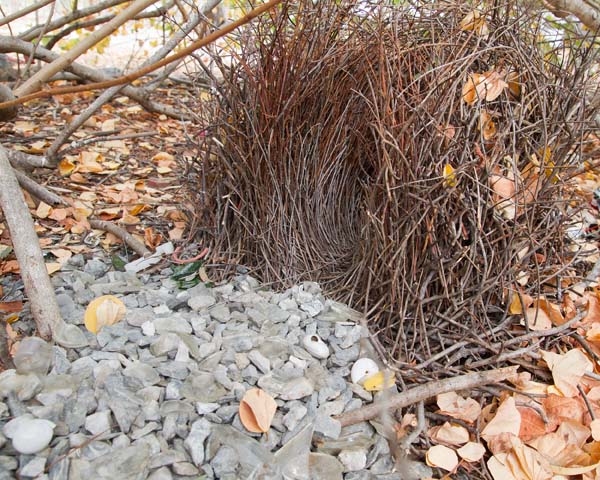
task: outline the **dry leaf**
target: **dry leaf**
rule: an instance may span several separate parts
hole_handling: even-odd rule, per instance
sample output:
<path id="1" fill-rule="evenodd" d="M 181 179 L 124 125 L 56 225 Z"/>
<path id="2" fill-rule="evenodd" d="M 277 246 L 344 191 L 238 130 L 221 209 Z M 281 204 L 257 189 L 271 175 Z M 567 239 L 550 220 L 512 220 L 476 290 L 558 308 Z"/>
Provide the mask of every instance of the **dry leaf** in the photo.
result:
<path id="1" fill-rule="evenodd" d="M 269 394 L 258 388 L 254 388 L 247 391 L 240 403 L 239 412 L 241 422 L 247 430 L 256 433 L 261 433 L 268 432 L 271 425 L 272 420 L 277 409 L 277 405 L 275 401 Z"/>
<path id="2" fill-rule="evenodd" d="M 0 312 L 5 313 L 12 313 L 19 312 L 22 310 L 23 306 L 23 302 L 21 301 L 11 301 L 7 302 L 0 302 Z"/>
<path id="3" fill-rule="evenodd" d="M 516 436 L 520 433 L 521 418 L 520 414 L 516 407 L 514 397 L 508 397 L 499 406 L 495 416 L 485 427 L 481 433 L 481 437 L 488 441 L 489 438 L 504 433 L 508 433 Z"/>
<path id="4" fill-rule="evenodd" d="M 489 141 L 495 136 L 497 131 L 496 126 L 491 115 L 485 110 L 482 110 L 479 117 L 478 124 L 479 128 L 484 140 Z"/>
<path id="5" fill-rule="evenodd" d="M 432 427 L 429 431 L 429 435 L 435 442 L 451 445 L 463 445 L 469 441 L 469 432 L 465 427 L 447 422 L 446 422 L 441 426 Z"/>
<path id="6" fill-rule="evenodd" d="M 534 438 L 538 437 L 547 433 L 548 431 L 547 427 L 542 417 L 535 409 L 526 407 L 517 407 L 521 417 L 521 424 L 518 436 L 524 441 L 529 441 Z"/>
<path id="7" fill-rule="evenodd" d="M 84 321 L 86 328 L 91 332 L 96 334 L 100 329 L 107 325 L 112 325 L 120 320 L 125 316 L 126 312 L 125 306 L 121 300 L 111 295 L 106 295 L 95 299 L 89 304 L 85 312 Z"/>
<path id="8" fill-rule="evenodd" d="M 600 439 L 600 419 L 596 419 L 591 422 L 590 426 L 592 437 L 595 441 L 599 441 Z"/>
<path id="9" fill-rule="evenodd" d="M 77 171 L 81 173 L 101 173 L 104 169 L 100 162 L 104 161 L 104 157 L 98 152 L 86 151 L 82 151 L 79 155 L 78 159 L 79 163 L 77 167 Z"/>
<path id="10" fill-rule="evenodd" d="M 457 467 L 459 461 L 455 451 L 443 445 L 438 445 L 430 448 L 426 453 L 426 462 L 429 466 L 438 467 L 451 472 Z"/>
<path id="11" fill-rule="evenodd" d="M 76 166 L 75 164 L 69 156 L 64 157 L 59 163 L 58 168 L 60 175 L 65 176 L 69 175 L 74 171 Z"/>
<path id="12" fill-rule="evenodd" d="M 479 443 L 469 442 L 457 450 L 458 455 L 465 460 L 469 462 L 476 462 L 480 460 L 484 455 L 486 450 L 484 446 Z"/>
<path id="13" fill-rule="evenodd" d="M 48 275 L 52 275 L 54 273 L 62 269 L 62 264 L 57 262 L 50 262 L 45 264 L 48 274 Z"/>
<path id="14" fill-rule="evenodd" d="M 489 178 L 489 182 L 493 192 L 492 198 L 496 208 L 505 219 L 512 220 L 516 217 L 517 211 L 516 204 L 514 199 L 516 191 L 516 187 L 514 178 L 509 178 L 505 176 L 496 174 L 492 174 Z"/>
<path id="15" fill-rule="evenodd" d="M 532 296 L 523 293 L 513 292 L 511 296 L 511 302 L 509 308 L 509 314 L 514 315 L 523 314 L 523 307 L 527 308 L 526 309 L 532 305 L 534 300 Z"/>
<path id="16" fill-rule="evenodd" d="M 388 370 L 384 370 L 374 374 L 363 381 L 362 382 L 363 388 L 368 391 L 380 391 L 389 388 L 393 387 L 395 384 L 395 374 Z"/>
<path id="17" fill-rule="evenodd" d="M 444 167 L 443 171 L 444 185 L 446 187 L 455 187 L 457 183 L 457 180 L 455 172 L 454 174 L 454 169 L 450 164 L 446 164 Z"/>
<path id="18" fill-rule="evenodd" d="M 558 425 L 565 419 L 571 419 L 577 421 L 582 422 L 587 410 L 581 398 L 573 397 L 566 397 L 558 395 L 549 392 L 546 397 L 541 400 L 542 405 L 550 421 L 557 425 Z"/>
<path id="19" fill-rule="evenodd" d="M 485 20 L 483 13 L 478 10 L 472 10 L 462 19 L 459 25 L 460 29 L 464 31 L 473 31 L 481 36 L 487 35 L 489 32 L 489 30 Z"/>
<path id="20" fill-rule="evenodd" d="M 542 357 L 552 372 L 553 379 L 556 386 L 565 397 L 575 397 L 579 395 L 577 386 L 586 371 L 593 371 L 593 364 L 581 350 L 577 349 L 573 349 L 562 355 L 559 355 L 548 351 L 540 350 Z"/>
<path id="21" fill-rule="evenodd" d="M 530 330 L 535 331 L 539 331 L 548 330 L 552 327 L 552 323 L 545 311 L 539 308 L 532 307 L 527 309 L 524 313 L 524 317 L 521 323 L 525 325 L 525 321 Z"/>
<path id="22" fill-rule="evenodd" d="M 36 216 L 41 219 L 44 219 L 48 217 L 52 211 L 52 207 L 44 202 L 40 202 L 37 209 L 36 210 Z"/>
<path id="23" fill-rule="evenodd" d="M 440 413 L 472 423 L 478 419 L 481 413 L 481 408 L 479 403 L 475 400 L 471 398 L 464 398 L 460 396 L 455 392 L 449 392 L 436 396 L 437 404 L 440 409 Z"/>

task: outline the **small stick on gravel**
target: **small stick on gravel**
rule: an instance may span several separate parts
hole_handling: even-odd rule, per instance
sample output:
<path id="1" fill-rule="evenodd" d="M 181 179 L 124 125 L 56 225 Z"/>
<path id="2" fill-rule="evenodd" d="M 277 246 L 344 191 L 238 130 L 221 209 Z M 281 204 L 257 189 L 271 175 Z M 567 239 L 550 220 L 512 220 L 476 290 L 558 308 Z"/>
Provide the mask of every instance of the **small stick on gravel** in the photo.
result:
<path id="1" fill-rule="evenodd" d="M 506 367 L 488 371 L 470 373 L 456 377 L 446 379 L 427 383 L 389 397 L 386 402 L 378 402 L 356 410 L 337 416 L 336 419 L 341 423 L 342 427 L 370 420 L 380 415 L 382 409 L 387 408 L 393 410 L 411 405 L 428 399 L 442 393 L 475 388 L 483 385 L 497 383 L 503 381 L 516 374 L 518 367 Z"/>

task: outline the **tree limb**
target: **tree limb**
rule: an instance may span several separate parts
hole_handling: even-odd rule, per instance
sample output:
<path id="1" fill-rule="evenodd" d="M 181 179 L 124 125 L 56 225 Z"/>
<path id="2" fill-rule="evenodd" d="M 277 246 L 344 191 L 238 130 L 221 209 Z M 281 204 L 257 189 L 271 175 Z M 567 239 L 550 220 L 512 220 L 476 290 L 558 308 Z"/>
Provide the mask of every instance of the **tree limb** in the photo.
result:
<path id="1" fill-rule="evenodd" d="M 257 7 L 239 19 L 227 24 L 220 29 L 213 32 L 205 37 L 194 42 L 187 47 L 155 64 L 141 69 L 130 74 L 107 81 L 85 85 L 70 87 L 64 87 L 47 90 L 25 95 L 15 100 L 0 103 L 0 109 L 6 108 L 21 104 L 34 99 L 70 93 L 103 89 L 132 82 L 137 79 L 182 58 L 198 49 L 207 45 L 215 41 L 221 37 L 231 32 L 240 26 L 249 22 L 258 16 L 281 3 L 284 0 L 269 0 L 269 1 Z"/>
<path id="2" fill-rule="evenodd" d="M 33 4 L 18 11 L 6 16 L 0 20 L 0 27 L 7 24 L 32 12 L 33 12 L 51 3 L 56 0 L 41 0 L 41 1 Z"/>
<path id="3" fill-rule="evenodd" d="M 169 106 L 156 103 L 149 100 L 147 94 L 143 89 L 134 87 L 128 85 L 123 89 L 122 93 L 140 104 L 148 111 L 160 114 L 164 114 L 172 118 L 181 118 L 182 114 L 177 110 Z M 65 68 L 65 70 L 74 74 L 81 78 L 89 81 L 100 82 L 113 78 L 106 74 L 98 70 L 74 62 Z M 13 37 L 4 36 L 0 36 L 0 53 L 7 53 L 14 52 L 26 55 L 30 55 L 34 49 L 32 44 Z M 34 57 L 49 63 L 60 57 L 59 55 L 47 49 L 38 46 Z"/>
<path id="4" fill-rule="evenodd" d="M 565 13 L 574 15 L 576 17 L 593 32 L 597 32 L 600 31 L 600 3 L 596 0 L 544 0 L 544 3 L 549 6 L 552 11 L 559 17 L 563 17 Z"/>
<path id="5" fill-rule="evenodd" d="M 63 322 L 52 285 L 48 275 L 37 235 L 35 233 L 33 221 L 16 177 L 6 155 L 4 148 L 0 147 L 0 204 L 13 241 L 13 246 L 21 271 L 21 275 L 30 304 L 31 311 L 39 333 L 43 338 L 50 339 L 54 331 L 59 329 Z"/>
<path id="6" fill-rule="evenodd" d="M 428 399 L 440 394 L 459 390 L 470 389 L 483 385 L 500 382 L 516 374 L 517 366 L 513 366 L 488 371 L 474 372 L 459 376 L 429 383 L 415 387 L 403 392 L 390 396 L 384 401 L 371 404 L 359 409 L 334 417 L 341 423 L 342 427 L 358 423 L 376 418 L 384 409 L 399 409 Z"/>
<path id="7" fill-rule="evenodd" d="M 110 21 L 90 35 L 79 42 L 71 49 L 51 63 L 46 65 L 37 72 L 14 91 L 15 96 L 22 97 L 41 89 L 43 84 L 46 80 L 62 70 L 94 45 L 104 38 L 110 35 L 120 26 L 137 14 L 159 0 L 135 0 L 134 2 Z"/>
<path id="8" fill-rule="evenodd" d="M 81 18 L 97 13 L 114 6 L 127 2 L 129 0 L 106 0 L 90 7 L 79 10 L 76 10 L 65 16 L 51 22 L 48 26 L 48 31 L 53 31 Z M 19 37 L 21 40 L 28 41 L 35 39 L 44 26 L 41 25 L 37 25 L 20 34 Z"/>

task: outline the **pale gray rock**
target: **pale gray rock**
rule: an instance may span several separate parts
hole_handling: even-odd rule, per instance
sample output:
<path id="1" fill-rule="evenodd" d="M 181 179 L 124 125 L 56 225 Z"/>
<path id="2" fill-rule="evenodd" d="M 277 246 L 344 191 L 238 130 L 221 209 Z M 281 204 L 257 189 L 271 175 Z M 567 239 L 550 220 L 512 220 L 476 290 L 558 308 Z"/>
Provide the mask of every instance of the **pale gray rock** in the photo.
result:
<path id="1" fill-rule="evenodd" d="M 313 383 L 305 377 L 301 377 L 292 380 L 286 383 L 282 393 L 281 392 L 280 398 L 284 400 L 297 400 L 303 398 L 312 394 L 314 390 Z"/>
<path id="2" fill-rule="evenodd" d="M 344 467 L 335 456 L 319 453 L 310 453 L 309 455 L 309 460 L 310 476 L 311 480 L 342 480 L 343 478 Z"/>
<path id="3" fill-rule="evenodd" d="M 222 323 L 226 323 L 230 319 L 231 315 L 230 310 L 228 306 L 224 304 L 218 304 L 210 309 L 210 313 L 211 317 L 218 321 Z"/>
<path id="4" fill-rule="evenodd" d="M 144 387 L 151 386 L 157 384 L 160 380 L 160 376 L 154 368 L 148 364 L 137 361 L 132 363 L 123 370 L 123 373 L 125 376 L 134 378 L 140 381 Z"/>
<path id="5" fill-rule="evenodd" d="M 257 350 L 253 350 L 248 353 L 248 358 L 261 372 L 266 373 L 270 372 L 271 366 L 270 360 L 263 355 Z"/>
<path id="6" fill-rule="evenodd" d="M 166 317 L 155 318 L 153 322 L 157 332 L 159 334 L 170 332 L 189 334 L 193 333 L 192 332 L 192 328 L 190 324 L 186 319 L 182 317 L 177 314 Z"/>
<path id="7" fill-rule="evenodd" d="M 93 435 L 99 435 L 106 432 L 110 433 L 111 427 L 111 416 L 110 411 L 104 410 L 93 414 L 88 416 L 85 421 L 85 429 Z"/>
<path id="8" fill-rule="evenodd" d="M 365 468 L 366 464 L 367 453 L 365 449 L 359 449 L 353 449 L 343 450 L 339 453 L 338 458 L 343 465 L 345 472 L 352 472 L 361 470 Z"/>
<path id="9" fill-rule="evenodd" d="M 195 296 L 191 297 L 187 302 L 189 306 L 193 311 L 197 311 L 204 310 L 216 304 L 216 299 L 212 295 L 206 294 L 202 294 Z"/>
<path id="10" fill-rule="evenodd" d="M 36 456 L 26 464 L 20 469 L 19 474 L 22 477 L 30 478 L 37 477 L 43 473 L 45 467 L 46 461 L 46 457 Z"/>
<path id="11" fill-rule="evenodd" d="M 203 418 L 201 418 L 193 423 L 188 435 L 184 442 L 184 445 L 191 457 L 194 465 L 201 467 L 204 462 L 204 453 L 205 455 L 204 443 L 206 439 L 211 433 L 212 425 L 210 422 Z"/>
<path id="12" fill-rule="evenodd" d="M 173 477 L 169 468 L 167 467 L 161 467 L 151 473 L 147 480 L 172 480 Z"/>
<path id="13" fill-rule="evenodd" d="M 20 374 L 27 374 L 34 373 L 40 375 L 45 375 L 51 367 L 53 356 L 53 351 L 51 346 L 45 341 L 38 337 L 27 337 L 20 342 L 16 353 L 13 359 L 17 373 Z"/>
<path id="14" fill-rule="evenodd" d="M 210 464 L 217 478 L 219 478 L 226 474 L 233 474 L 236 472 L 239 462 L 239 457 L 235 449 L 224 444 L 217 452 L 213 459 L 211 460 Z"/>

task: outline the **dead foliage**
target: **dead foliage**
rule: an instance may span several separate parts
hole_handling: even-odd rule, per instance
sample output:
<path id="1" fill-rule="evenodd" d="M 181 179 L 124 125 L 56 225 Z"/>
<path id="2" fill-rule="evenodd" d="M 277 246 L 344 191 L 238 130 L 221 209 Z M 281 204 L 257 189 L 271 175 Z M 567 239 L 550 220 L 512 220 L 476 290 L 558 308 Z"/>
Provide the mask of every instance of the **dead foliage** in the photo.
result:
<path id="1" fill-rule="evenodd" d="M 410 376 L 410 372 L 451 372 L 465 362 L 480 366 L 505 358 L 507 352 L 539 344 L 535 335 L 521 342 L 516 338 L 536 330 L 532 319 L 522 329 L 508 311 L 513 292 L 558 294 L 556 287 L 566 274 L 587 269 L 581 255 L 571 252 L 564 233 L 571 220 L 572 176 L 576 171 L 594 112 L 585 96 L 592 78 L 593 49 L 585 39 L 569 45 L 570 51 L 543 41 L 539 16 L 509 3 L 484 12 L 473 12 L 463 2 L 405 8 L 384 6 L 382 2 L 366 3 L 293 1 L 252 24 L 231 42 L 231 62 L 224 62 L 222 51 L 212 59 L 221 68 L 222 78 L 214 78 L 213 101 L 198 103 L 198 119 L 202 129 L 196 139 L 199 155 L 189 167 L 189 190 L 194 196 L 196 228 L 204 242 L 222 255 L 222 263 L 252 266 L 261 280 L 286 286 L 307 279 L 319 281 L 329 293 L 365 312 L 389 356 Z"/>

